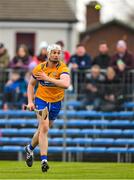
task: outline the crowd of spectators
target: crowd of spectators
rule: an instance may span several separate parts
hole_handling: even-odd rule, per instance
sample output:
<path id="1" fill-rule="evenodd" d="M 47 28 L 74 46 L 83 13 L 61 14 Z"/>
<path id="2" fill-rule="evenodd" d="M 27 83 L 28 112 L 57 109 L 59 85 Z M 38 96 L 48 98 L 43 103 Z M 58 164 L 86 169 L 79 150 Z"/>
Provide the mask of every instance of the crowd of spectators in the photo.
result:
<path id="1" fill-rule="evenodd" d="M 72 76 L 72 83 L 75 90 L 76 84 L 78 84 L 77 89 L 78 95 L 78 99 L 82 100 L 85 105 L 93 105 L 94 110 L 106 110 L 114 108 L 118 108 L 121 103 L 126 99 L 126 95 L 128 91 L 132 93 L 132 86 L 130 89 L 130 84 L 132 85 L 134 75 L 130 74 L 128 75 L 129 70 L 134 69 L 134 57 L 132 53 L 130 53 L 127 47 L 127 43 L 123 40 L 119 40 L 115 46 L 116 51 L 113 55 L 109 55 L 109 49 L 107 43 L 103 42 L 98 45 L 98 52 L 95 57 L 91 57 L 86 51 L 85 47 L 81 44 L 77 45 L 75 54 L 71 56 L 69 66 L 71 68 Z M 129 94 L 131 100 L 132 94 Z M 77 74 L 77 79 L 76 77 Z"/>
<path id="2" fill-rule="evenodd" d="M 100 107 L 108 107 L 108 103 L 110 102 L 113 108 L 114 103 L 118 101 L 118 97 L 124 93 L 124 90 L 122 84 L 127 82 L 129 85 L 128 79 L 124 79 L 124 75 L 130 70 L 134 68 L 134 58 L 133 54 L 128 51 L 127 44 L 124 40 L 119 40 L 116 45 L 116 50 L 115 54 L 111 55 L 109 53 L 109 48 L 107 42 L 102 42 L 98 45 L 98 49 L 95 57 L 92 57 L 86 50 L 83 44 L 77 44 L 75 52 L 72 56 L 69 51 L 64 49 L 64 41 L 60 41 L 54 42 L 60 45 L 62 49 L 62 53 L 61 58 L 67 65 L 70 69 L 72 77 L 72 92 L 78 93 L 78 98 L 83 102 L 85 106 L 92 105 L 95 110 L 100 110 Z M 40 45 L 37 55 L 30 55 L 29 51 L 27 46 L 23 44 L 19 46 L 14 57 L 10 59 L 8 52 L 3 43 L 0 43 L 0 82 L 2 86 L 1 94 L 2 106 L 3 109 L 16 108 L 22 108 L 27 102 L 27 97 L 26 89 L 29 77 L 32 70 L 35 66 L 47 60 L 47 51 L 48 43 L 44 40 Z M 2 73 L 4 69 L 9 73 Z M 2 85 L 3 82 L 7 82 L 5 83 Z M 127 92 L 125 89 L 125 93 Z"/>

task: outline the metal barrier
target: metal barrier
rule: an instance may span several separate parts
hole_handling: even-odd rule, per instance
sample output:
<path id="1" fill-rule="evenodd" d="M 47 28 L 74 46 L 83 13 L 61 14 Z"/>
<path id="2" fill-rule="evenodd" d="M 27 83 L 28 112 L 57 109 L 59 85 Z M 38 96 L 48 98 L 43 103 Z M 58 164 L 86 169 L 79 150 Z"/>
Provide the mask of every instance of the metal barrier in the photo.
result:
<path id="1" fill-rule="evenodd" d="M 2 94 L 4 89 L 4 87 L 6 83 L 10 78 L 12 73 L 15 72 L 17 72 L 23 76 L 28 72 L 27 70 L 19 69 L 13 69 L 7 68 L 9 69 L 0 69 L 0 94 Z"/>
<path id="2" fill-rule="evenodd" d="M 14 72 L 19 74 L 21 78 L 22 76 L 27 82 L 28 77 L 27 79 L 27 74 L 29 74 L 31 73 L 26 70 L 22 69 L 0 69 L 0 108 L 2 108 L 5 96 L 7 99 L 7 97 L 4 92 L 5 90 L 5 88 L 8 81 L 9 85 L 11 82 L 14 78 L 13 79 L 13 74 Z M 14 100 L 9 100 L 12 102 L 8 102 L 8 103 L 11 107 L 13 103 L 16 103 L 12 101 Z M 16 106 L 20 106 L 22 105 L 17 103 Z M 17 96 L 15 93 L 14 96 Z M 26 88 L 25 86 L 24 90 Z M 21 86 L 20 89 L 22 88 Z"/>
<path id="3" fill-rule="evenodd" d="M 81 98 L 82 100 L 85 95 L 84 89 L 86 85 L 86 77 L 90 72 L 91 74 L 91 70 L 76 70 L 71 73 L 72 84 L 73 90 L 69 91 L 68 89 L 67 94 L 66 100 L 67 98 L 67 100 L 71 98 L 77 99 Z M 126 72 L 125 72 L 121 78 L 121 79 L 120 83 L 116 84 L 110 84 L 111 88 L 115 86 L 117 86 L 117 90 L 120 91 L 122 91 L 123 92 L 119 94 L 121 94 L 128 98 L 134 98 L 134 78 L 134 70 L 130 70 Z M 5 85 L 8 79 L 10 79 L 10 77 L 14 69 L 0 69 L 0 101 L 2 104 L 2 99 Z M 100 84 L 99 83 L 99 87 L 105 89 L 106 89 L 106 84 L 104 83 Z M 22 74 L 23 77 L 27 71 L 23 70 L 18 70 L 18 72 Z M 105 75 L 106 74 L 106 70 L 101 70 L 101 73 Z M 17 71 L 16 69 L 15 71 Z"/>
<path id="4" fill-rule="evenodd" d="M 116 84 L 109 84 L 109 86 L 117 86 L 118 91 L 119 90 L 122 90 L 123 95 L 125 95 L 125 97 L 134 97 L 134 70 L 130 70 L 128 71 L 124 73 L 123 73 L 121 77 L 118 77 L 120 81 L 120 83 Z M 83 96 L 84 92 L 84 88 L 86 84 L 86 76 L 91 73 L 91 70 L 78 70 L 71 72 L 72 80 L 72 85 L 73 89 L 72 91 L 75 96 L 76 99 L 82 96 Z M 106 70 L 101 70 L 101 74 L 106 75 Z M 104 82 L 103 84 L 100 85 L 105 87 L 103 88 L 107 87 L 106 86 Z"/>
<path id="5" fill-rule="evenodd" d="M 60 112 L 60 116 L 61 114 L 63 118 L 63 127 L 62 125 L 63 130 L 61 136 L 63 138 L 63 142 L 61 147 L 60 148 L 60 152 L 62 152 L 62 155 L 63 161 L 66 161 L 68 156 L 71 158 L 69 158 L 71 161 L 73 153 L 77 153 L 79 158 L 80 153 L 93 153 L 93 151 L 96 153 L 102 153 L 102 150 L 100 146 L 100 150 L 99 152 L 98 147 L 93 147 L 89 148 L 85 147 L 77 147 L 79 151 L 76 151 L 76 146 L 74 147 L 67 147 L 67 136 L 69 132 L 70 132 L 72 136 L 72 129 L 68 131 L 68 127 L 67 120 L 68 119 L 72 117 L 77 118 L 81 117 L 79 118 L 95 117 L 95 118 L 99 116 L 99 119 L 103 120 L 105 116 L 111 118 L 120 116 L 125 118 L 131 116 L 133 117 L 133 112 L 111 112 L 111 114 L 107 113 L 88 111 L 68 111 L 67 106 L 63 109 L 65 110 Z M 74 81 L 74 89 L 73 93 L 69 93 L 69 90 L 66 94 L 65 98 L 65 102 L 68 102 L 69 96 L 69 95 L 72 97 L 74 93 L 76 99 L 80 96 L 78 95 L 83 95 L 83 88 L 86 84 L 86 80 L 85 75 L 91 71 L 87 71 L 77 71 L 73 73 L 74 77 L 72 78 Z M 123 87 L 123 92 L 124 94 L 125 92 L 128 97 L 133 97 L 133 89 L 134 71 L 130 71 L 125 74 L 124 75 L 122 80 L 117 89 L 119 90 Z M 134 152 L 132 148 L 130 147 L 129 149 L 125 147 L 122 147 L 125 149 L 118 149 L 111 147 L 112 149 L 108 148 L 102 149 L 104 150 L 108 150 L 104 152 L 111 153 L 116 153 L 118 156 L 118 161 L 120 161 L 120 157 L 121 153 L 132 153 Z M 83 132 L 83 134 L 86 135 L 100 132 L 100 134 L 104 134 L 109 133 L 113 133 L 114 131 L 111 132 L 103 130 L 104 126 L 101 127 L 99 131 L 95 131 L 96 129 L 94 130 L 89 132 L 89 128 L 88 131 L 83 129 L 83 131 L 80 129 L 76 130 L 73 132 L 75 135 L 79 135 L 79 132 Z M 118 136 L 121 132 L 125 134 L 122 135 L 128 135 L 129 132 L 132 136 L 133 135 L 133 131 L 127 131 L 130 129 L 123 130 L 119 128 L 119 131 L 115 131 Z M 8 78 L 13 70 L 11 69 L 7 69 L 9 70 L 3 70 L 1 71 L 2 75 Z M 10 115 L 14 117 L 14 116 L 18 116 L 17 111 L 13 112 L 12 110 L 9 115 L 7 111 L 6 113 L 2 111 L 1 112 L 1 113 L 5 113 L 6 116 Z M 3 93 L 3 89 L 5 85 L 7 79 L 3 78 L 1 82 L 2 83 L 1 87 L 2 89 L 1 94 Z M 4 147 L 4 152 L 6 150 L 5 149 L 10 150 L 9 147 Z M 52 148 L 51 150 L 52 152 L 56 151 L 54 146 L 54 151 Z M 18 156 L 20 160 L 21 158 L 21 154 L 19 154 Z M 103 84 L 100 85 L 104 87 L 104 90 L 106 86 Z M 25 112 L 26 113 L 31 116 L 30 112 Z M 23 117 L 24 117 L 24 112 L 23 112 L 21 112 Z M 18 152 L 22 150 L 17 149 L 17 153 Z M 58 133 L 59 132 L 61 130 L 57 129 Z M 105 74 L 105 71 L 101 72 Z M 59 152 L 59 146 L 57 151 Z M 1 148 L 1 151 L 3 151 L 3 148 Z M 23 133 L 21 134 L 24 134 L 24 130 Z M 82 119 L 81 122 L 83 122 Z M 91 122 L 91 121 L 92 120 L 88 121 Z M 19 132 L 21 132 L 20 129 Z M 101 123 L 103 122 L 102 120 Z M 9 128 L 8 131 L 9 133 Z M 26 130 L 28 133 L 27 129 Z"/>

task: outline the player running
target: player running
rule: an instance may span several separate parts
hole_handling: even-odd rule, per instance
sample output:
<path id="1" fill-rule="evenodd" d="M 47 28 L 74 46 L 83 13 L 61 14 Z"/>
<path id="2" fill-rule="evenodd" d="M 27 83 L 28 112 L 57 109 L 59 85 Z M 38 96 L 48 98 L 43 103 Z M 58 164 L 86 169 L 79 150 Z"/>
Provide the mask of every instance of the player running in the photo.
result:
<path id="1" fill-rule="evenodd" d="M 48 131 L 50 127 L 51 127 L 53 122 L 56 118 L 60 110 L 61 106 L 61 102 L 64 97 L 64 89 L 68 88 L 70 84 L 70 79 L 69 70 L 65 64 L 60 59 L 61 52 L 61 48 L 59 45 L 53 44 L 49 46 L 48 45 L 47 51 L 48 55 L 48 59 L 47 61 L 40 64 L 33 69 L 32 74 L 32 75 L 29 82 L 27 91 L 28 95 L 28 103 L 27 108 L 31 110 L 31 111 L 35 109 L 41 110 L 47 107 L 46 115 L 47 116 L 43 117 L 38 114 L 37 113 L 37 118 L 39 122 L 39 125 L 37 130 L 33 136 L 32 140 L 30 144 L 26 146 L 25 150 L 26 154 L 26 162 L 29 167 L 31 167 L 33 163 L 33 151 L 36 146 L 39 145 L 41 160 L 41 164 L 42 172 L 46 172 L 49 168 L 47 160 L 48 138 Z M 38 86 L 35 94 L 34 96 L 34 91 L 35 87 L 37 80 L 38 82 Z"/>

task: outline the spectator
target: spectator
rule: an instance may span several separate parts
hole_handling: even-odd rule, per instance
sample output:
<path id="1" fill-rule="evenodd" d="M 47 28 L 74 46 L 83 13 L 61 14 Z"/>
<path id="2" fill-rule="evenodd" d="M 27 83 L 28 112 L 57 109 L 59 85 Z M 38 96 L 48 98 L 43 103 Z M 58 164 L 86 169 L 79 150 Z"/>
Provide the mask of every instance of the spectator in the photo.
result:
<path id="1" fill-rule="evenodd" d="M 134 59 L 133 55 L 129 52 L 128 53 L 127 46 L 127 45 L 125 41 L 123 40 L 119 40 L 117 43 L 116 47 L 117 53 L 112 56 L 114 57 L 112 57 L 110 65 L 115 69 L 118 75 L 123 75 L 123 73 L 130 69 L 133 69 L 134 67 Z"/>
<path id="2" fill-rule="evenodd" d="M 17 51 L 16 55 L 12 60 L 10 64 L 10 67 L 14 69 L 21 69 L 25 70 L 29 68 L 29 65 L 32 60 L 32 57 L 30 56 L 29 55 L 28 49 L 26 45 L 20 45 L 20 46 Z"/>
<path id="3" fill-rule="evenodd" d="M 31 72 L 34 68 L 36 66 L 40 63 L 39 62 L 36 56 L 33 56 L 31 61 L 28 66 L 28 68 L 30 71 Z"/>
<path id="4" fill-rule="evenodd" d="M 105 94 L 104 92 L 105 96 L 105 100 L 111 101 L 115 102 L 113 101 L 116 101 L 117 96 L 121 93 L 121 86 L 119 89 L 120 84 L 120 80 L 119 79 L 116 75 L 116 74 L 115 70 L 111 67 L 109 67 L 107 68 L 106 77 L 106 83 Z"/>
<path id="5" fill-rule="evenodd" d="M 29 65 L 29 69 L 31 72 L 33 68 L 40 63 L 41 63 L 47 60 L 47 51 L 48 43 L 45 41 L 41 42 L 41 43 L 39 47 L 39 52 L 38 56 L 34 56 L 33 55 L 32 60 Z"/>
<path id="6" fill-rule="evenodd" d="M 39 63 L 43 62 L 47 60 L 47 51 L 48 43 L 45 41 L 41 42 L 41 43 L 39 47 L 39 56 L 38 54 L 37 58 L 39 62 Z"/>
<path id="7" fill-rule="evenodd" d="M 7 70 L 5 73 L 5 69 L 8 67 L 9 63 L 9 57 L 7 49 L 5 48 L 3 43 L 0 43 L 0 92 L 4 91 L 3 90 L 3 86 L 7 80 L 8 79 L 8 75 Z"/>
<path id="8" fill-rule="evenodd" d="M 67 64 L 68 66 L 69 62 L 71 56 L 69 51 L 65 50 L 64 49 L 64 42 L 62 41 L 57 41 L 56 44 L 60 45 L 62 50 L 62 59 L 64 60 L 65 64 Z"/>
<path id="9" fill-rule="evenodd" d="M 101 105 L 103 101 L 104 91 L 104 87 L 105 77 L 102 73 L 101 75 L 101 70 L 99 66 L 98 65 L 94 65 L 91 69 L 91 73 L 89 73 L 86 75 L 86 79 L 85 94 L 84 104 L 87 105 L 88 105 L 92 104 L 94 108 L 94 110 L 100 110 Z"/>
<path id="10" fill-rule="evenodd" d="M 132 88 L 133 84 L 133 77 L 131 73 L 129 72 L 128 74 L 128 70 L 130 70 L 134 68 L 134 56 L 129 52 L 128 51 L 126 42 L 123 40 L 119 40 L 117 43 L 116 50 L 117 48 L 117 53 L 113 56 L 111 61 L 111 65 L 115 70 L 117 74 L 120 78 L 123 86 L 124 86 L 123 88 L 124 96 L 125 96 L 129 95 L 131 101 L 131 97 L 130 96 L 132 96 L 133 92 L 133 86 Z"/>
<path id="11" fill-rule="evenodd" d="M 99 55 L 95 57 L 92 64 L 95 65 L 99 65 L 101 69 L 105 69 L 109 66 L 110 60 L 110 56 L 108 54 L 108 49 L 109 51 L 107 44 L 108 43 L 103 42 L 105 43 L 101 43 L 99 46 Z"/>
<path id="12" fill-rule="evenodd" d="M 90 56 L 86 53 L 86 49 L 85 48 L 82 44 L 78 44 L 76 47 L 76 52 L 75 54 L 71 56 L 70 60 L 69 65 L 71 69 L 72 76 L 72 80 L 73 90 L 76 92 L 74 93 L 78 93 L 78 100 L 81 96 L 81 87 L 82 87 L 85 80 L 85 70 L 90 68 L 91 67 L 91 63 L 92 61 Z M 79 86 L 77 87 L 76 88 L 76 83 Z M 78 92 L 75 91 L 78 90 Z"/>
<path id="13" fill-rule="evenodd" d="M 18 109 L 22 107 L 24 103 L 25 105 L 26 103 L 26 101 L 27 97 L 26 99 L 27 94 L 26 91 L 27 87 L 27 83 L 23 77 L 21 77 L 21 76 L 17 71 L 13 71 L 11 75 L 10 74 L 10 78 L 6 84 L 4 88 L 3 105 L 3 109 L 6 110 L 9 108 L 16 108 Z"/>
<path id="14" fill-rule="evenodd" d="M 92 61 L 90 56 L 86 53 L 86 49 L 85 48 L 82 44 L 78 44 L 76 47 L 76 52 L 75 54 L 71 56 L 70 61 L 69 63 L 72 70 L 74 71 L 78 69 L 81 70 L 85 69 L 89 69 L 91 67 L 91 63 Z"/>
<path id="15" fill-rule="evenodd" d="M 9 64 L 9 56 L 6 48 L 5 48 L 3 43 L 0 43 L 0 68 L 3 68 L 1 69 L 6 68 L 7 68 Z"/>
<path id="16" fill-rule="evenodd" d="M 107 111 L 118 110 L 120 108 L 120 104 L 122 103 L 124 99 L 123 98 L 123 89 L 119 79 L 117 75 L 116 77 L 116 73 L 115 71 L 112 67 L 108 67 L 107 70 L 106 74 L 106 78 L 104 92 L 104 100 L 101 110 L 103 111 Z"/>

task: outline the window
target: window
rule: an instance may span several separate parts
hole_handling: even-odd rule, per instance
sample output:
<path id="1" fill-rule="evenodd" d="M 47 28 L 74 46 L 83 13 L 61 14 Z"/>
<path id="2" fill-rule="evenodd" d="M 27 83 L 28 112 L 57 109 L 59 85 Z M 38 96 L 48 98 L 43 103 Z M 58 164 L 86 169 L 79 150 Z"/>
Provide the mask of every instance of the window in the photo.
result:
<path id="1" fill-rule="evenodd" d="M 31 55 L 34 55 L 35 51 L 35 33 L 16 33 L 16 49 L 22 44 L 28 45 L 27 46 Z"/>

